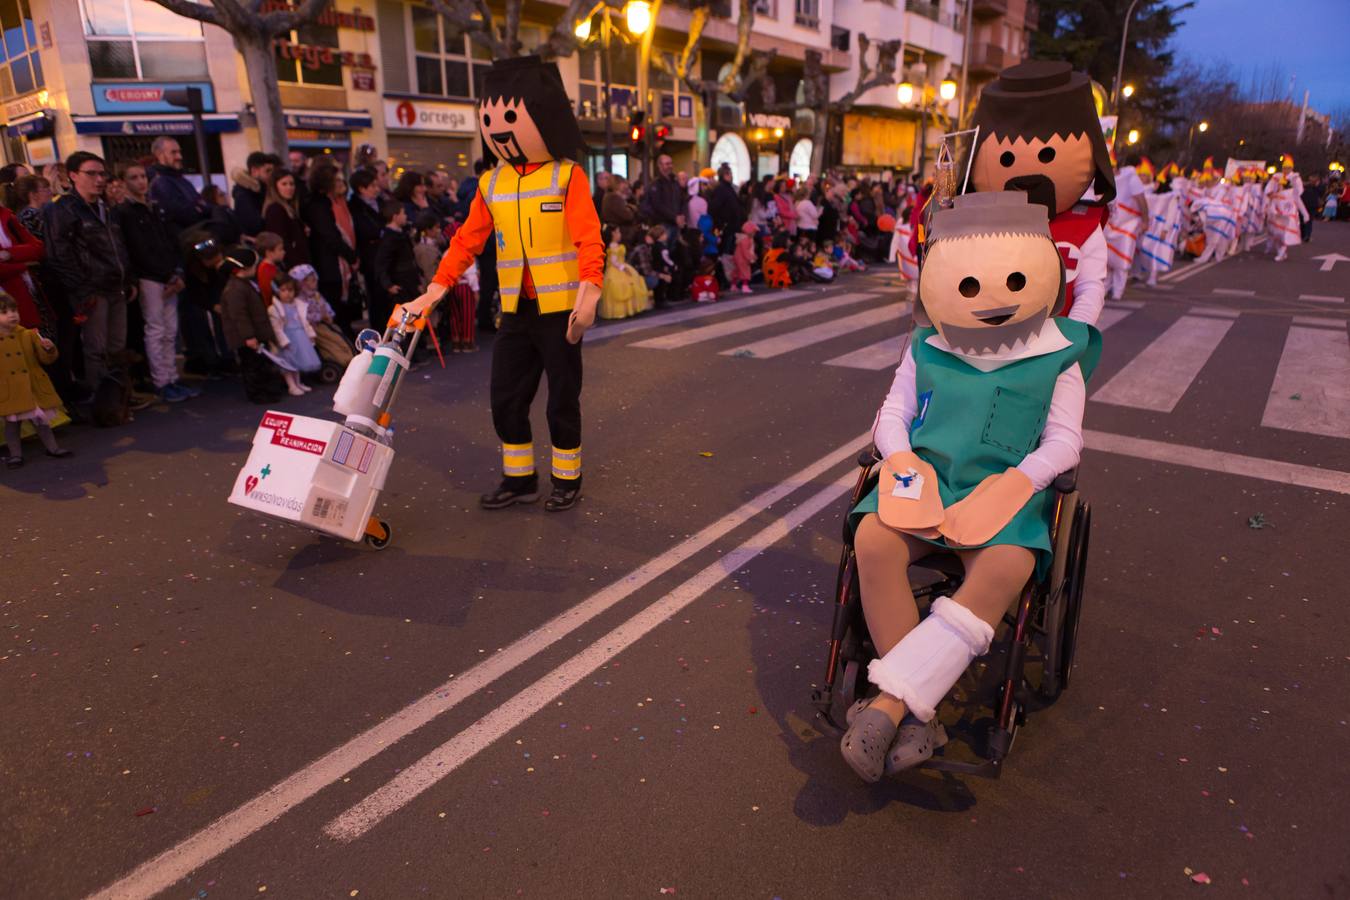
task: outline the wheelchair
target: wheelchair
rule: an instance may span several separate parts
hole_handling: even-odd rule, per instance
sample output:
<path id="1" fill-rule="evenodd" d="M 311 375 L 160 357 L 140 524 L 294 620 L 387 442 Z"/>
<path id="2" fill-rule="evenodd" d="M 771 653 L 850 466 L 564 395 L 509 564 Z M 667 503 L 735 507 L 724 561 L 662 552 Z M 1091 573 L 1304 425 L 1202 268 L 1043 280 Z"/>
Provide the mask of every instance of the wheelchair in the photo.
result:
<path id="1" fill-rule="evenodd" d="M 975 661 L 938 710 L 952 740 L 919 767 L 941 772 L 997 778 L 1028 710 L 1051 706 L 1069 685 L 1083 600 L 1092 511 L 1076 490 L 1076 469 L 1058 477 L 1053 485 L 1056 501 L 1051 535 L 1053 550 L 1051 571 L 1043 583 L 1033 576 L 997 631 L 989 652 Z M 846 709 L 867 693 L 867 664 L 877 656 L 863 616 L 852 534 L 846 512 L 825 678 L 811 696 L 818 717 L 840 734 L 845 730 L 834 713 L 837 701 Z M 963 566 L 955 553 L 935 547 L 933 552 L 910 564 L 909 582 L 922 617 L 929 605 L 938 596 L 953 596 L 963 581 Z M 851 510 L 878 482 L 881 460 L 873 447 L 858 456 L 860 473 L 847 509 Z M 960 744 L 968 748 L 967 759 L 958 758 Z"/>

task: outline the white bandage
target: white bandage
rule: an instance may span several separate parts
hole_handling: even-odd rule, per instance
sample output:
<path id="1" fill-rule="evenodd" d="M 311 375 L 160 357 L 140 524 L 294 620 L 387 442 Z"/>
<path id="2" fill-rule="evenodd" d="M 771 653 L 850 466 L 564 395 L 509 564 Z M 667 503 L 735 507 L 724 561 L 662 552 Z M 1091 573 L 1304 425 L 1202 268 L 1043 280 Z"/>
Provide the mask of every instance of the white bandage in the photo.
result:
<path id="1" fill-rule="evenodd" d="M 994 634 L 994 629 L 967 609 L 949 598 L 941 597 L 933 602 L 931 614 L 884 656 L 871 662 L 868 671 L 869 680 L 883 691 L 903 701 L 911 713 L 920 721 L 927 722 L 933 717 L 937 706 L 975 658 L 987 652 Z"/>

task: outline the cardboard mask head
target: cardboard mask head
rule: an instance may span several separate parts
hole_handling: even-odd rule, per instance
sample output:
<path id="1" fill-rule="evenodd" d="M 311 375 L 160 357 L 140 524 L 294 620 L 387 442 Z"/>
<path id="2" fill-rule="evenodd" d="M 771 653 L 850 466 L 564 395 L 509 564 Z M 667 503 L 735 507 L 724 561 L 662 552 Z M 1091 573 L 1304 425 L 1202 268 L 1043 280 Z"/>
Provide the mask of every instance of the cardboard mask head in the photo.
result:
<path id="1" fill-rule="evenodd" d="M 919 280 L 915 318 L 920 324 L 931 323 L 955 351 L 973 355 L 985 355 L 1013 349 L 1039 334 L 1047 318 L 1063 307 L 1065 283 L 1063 263 L 1050 233 L 1046 208 L 1030 202 L 1023 191 L 965 194 L 954 199 L 952 208 L 935 210 L 930 226 L 927 249 Z"/>
<path id="2" fill-rule="evenodd" d="M 518 166 L 558 159 L 578 159 L 583 143 L 581 133 L 556 63 L 543 61 L 536 55 L 495 61 L 484 76 L 478 112 L 480 134 L 485 162 L 492 166 L 498 160 Z"/>
<path id="3" fill-rule="evenodd" d="M 1092 95 L 1090 79 L 1064 62 L 1029 61 L 1004 69 L 997 80 L 984 88 L 973 118 L 980 131 L 971 176 L 976 191 L 1022 190 L 1049 210 L 1051 217 L 1069 210 L 1091 185 L 1099 196 L 1097 203 L 1105 205 L 1115 197 L 1113 168 Z"/>

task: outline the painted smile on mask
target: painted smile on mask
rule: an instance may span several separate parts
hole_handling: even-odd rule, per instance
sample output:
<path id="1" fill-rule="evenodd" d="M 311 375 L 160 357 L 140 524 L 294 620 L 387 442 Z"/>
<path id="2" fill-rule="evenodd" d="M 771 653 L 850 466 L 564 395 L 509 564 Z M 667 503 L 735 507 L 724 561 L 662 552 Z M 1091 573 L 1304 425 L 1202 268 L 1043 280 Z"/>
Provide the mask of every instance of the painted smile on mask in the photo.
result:
<path id="1" fill-rule="evenodd" d="M 991 326 L 995 326 L 1000 325 L 1009 320 L 1012 316 L 1018 312 L 1019 307 L 1015 306 L 1006 306 L 993 309 L 972 312 L 972 315 L 979 320 Z"/>

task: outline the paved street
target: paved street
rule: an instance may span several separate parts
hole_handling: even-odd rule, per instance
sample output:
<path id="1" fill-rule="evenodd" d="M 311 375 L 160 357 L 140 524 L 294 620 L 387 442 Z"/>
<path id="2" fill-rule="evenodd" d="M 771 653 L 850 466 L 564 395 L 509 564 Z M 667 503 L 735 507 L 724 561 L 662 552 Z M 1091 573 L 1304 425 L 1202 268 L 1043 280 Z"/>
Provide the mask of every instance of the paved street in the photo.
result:
<path id="1" fill-rule="evenodd" d="M 260 415 L 233 383 L 211 383 L 202 401 L 144 412 L 125 430 L 79 431 L 71 461 L 38 459 L 0 479 L 7 575 L 0 610 L 5 726 L 0 736 L 0 897 L 247 897 L 480 897 L 1179 896 L 1206 880 L 1220 896 L 1350 897 L 1350 826 L 1341 795 L 1350 779 L 1350 628 L 1343 601 L 1350 574 L 1350 261 L 1323 273 L 1314 255 L 1350 252 L 1350 226 L 1324 224 L 1281 265 L 1253 254 L 1184 270 L 1107 308 L 1104 358 L 1091 384 L 1080 486 L 1096 513 L 1075 681 L 1055 707 L 1030 715 L 999 780 L 944 778 L 924 770 L 868 787 L 854 777 L 808 700 L 823 671 L 845 495 L 908 326 L 908 308 L 889 269 L 821 288 L 765 294 L 602 326 L 586 338 L 585 500 L 571 513 L 549 516 L 538 506 L 485 514 L 475 501 L 493 482 L 498 457 L 487 409 L 488 352 L 419 370 L 400 400 L 397 455 L 383 507 L 395 530 L 393 547 L 377 553 L 248 516 L 224 502 Z M 325 391 L 282 407 L 325 416 Z"/>

